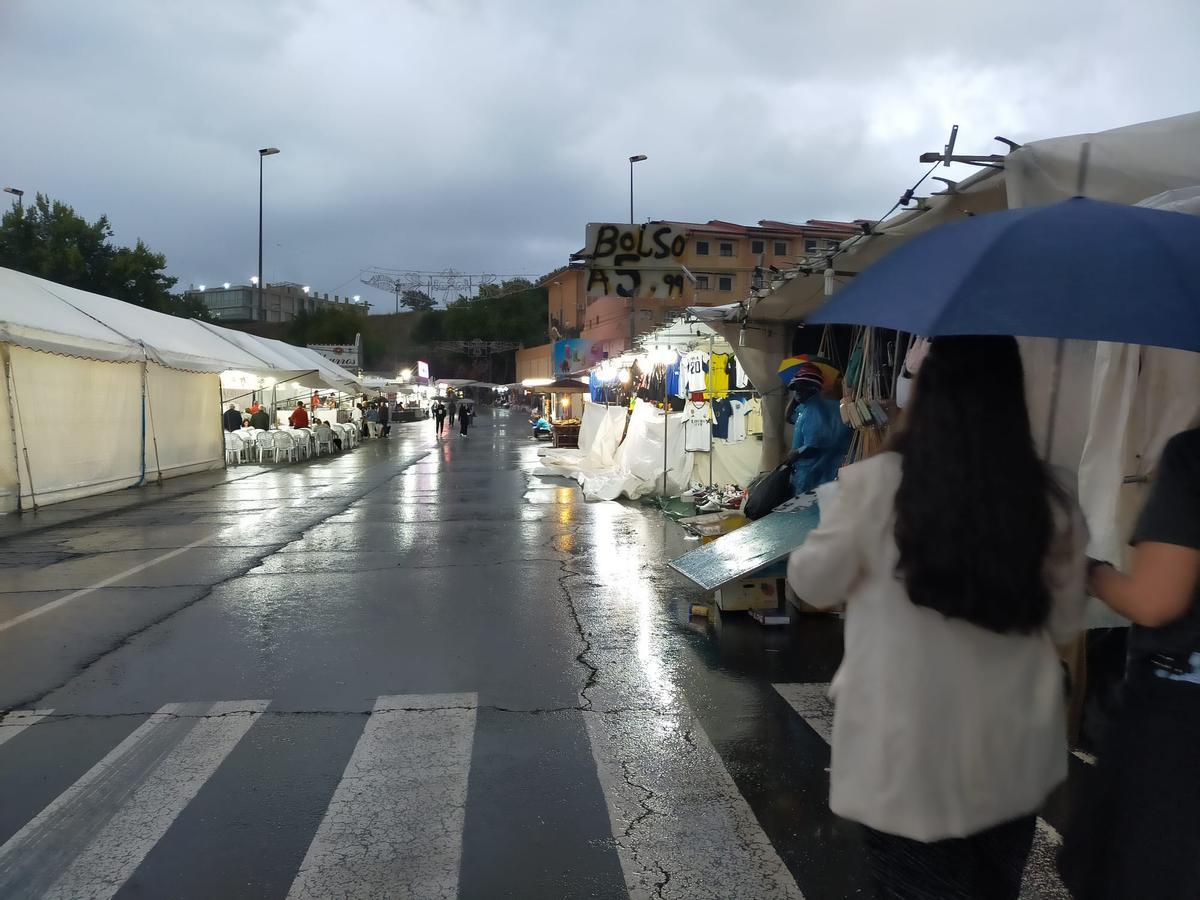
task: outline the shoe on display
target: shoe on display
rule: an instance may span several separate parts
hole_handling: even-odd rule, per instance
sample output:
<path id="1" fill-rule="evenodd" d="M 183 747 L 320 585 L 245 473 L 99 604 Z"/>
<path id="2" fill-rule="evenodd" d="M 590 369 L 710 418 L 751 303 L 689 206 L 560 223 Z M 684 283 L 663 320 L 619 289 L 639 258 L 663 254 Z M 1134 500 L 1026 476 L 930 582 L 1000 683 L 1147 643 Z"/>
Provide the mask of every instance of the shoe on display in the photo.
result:
<path id="1" fill-rule="evenodd" d="M 693 483 L 689 489 L 684 491 L 681 496 L 685 499 L 693 499 L 702 495 L 705 493 L 704 487 L 698 483 Z"/>
<path id="2" fill-rule="evenodd" d="M 697 506 L 697 510 L 700 512 L 707 513 L 720 511 L 722 507 L 720 503 L 714 499 L 710 499 Z"/>

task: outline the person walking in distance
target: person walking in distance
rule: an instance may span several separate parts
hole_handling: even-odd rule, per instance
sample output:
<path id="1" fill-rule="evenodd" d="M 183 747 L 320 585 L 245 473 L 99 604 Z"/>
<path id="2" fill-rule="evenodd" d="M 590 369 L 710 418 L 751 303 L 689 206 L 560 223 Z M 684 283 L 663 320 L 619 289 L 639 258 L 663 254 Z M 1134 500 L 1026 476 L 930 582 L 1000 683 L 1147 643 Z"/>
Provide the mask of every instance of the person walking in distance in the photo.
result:
<path id="1" fill-rule="evenodd" d="M 439 400 L 433 408 L 433 414 L 435 425 L 435 432 L 438 436 L 442 435 L 447 411 L 445 407 Z"/>
<path id="2" fill-rule="evenodd" d="M 936 337 L 918 374 L 904 427 L 888 451 L 843 469 L 830 497 L 822 500 L 820 525 L 789 558 L 788 580 L 800 600 L 822 609 L 845 604 L 845 653 L 830 690 L 836 703 L 833 729 L 830 806 L 834 813 L 863 826 L 868 867 L 880 898 L 1017 900 L 1039 808 L 1067 774 L 1066 705 L 1057 647 L 1073 639 L 1083 627 L 1086 529 L 1077 506 L 1037 455 L 1028 416 L 1020 354 L 1014 337 Z"/>
<path id="3" fill-rule="evenodd" d="M 380 401 L 379 408 L 379 421 L 382 437 L 387 438 L 390 434 L 390 402 L 386 398 Z"/>
<path id="4" fill-rule="evenodd" d="M 452 398 L 449 402 L 448 411 L 449 424 L 451 429 L 453 428 L 455 421 L 457 404 Z"/>
<path id="5" fill-rule="evenodd" d="M 459 425 L 460 431 L 460 435 L 464 437 L 468 435 L 468 432 L 473 416 L 471 409 L 465 403 L 460 406 L 458 413 Z"/>

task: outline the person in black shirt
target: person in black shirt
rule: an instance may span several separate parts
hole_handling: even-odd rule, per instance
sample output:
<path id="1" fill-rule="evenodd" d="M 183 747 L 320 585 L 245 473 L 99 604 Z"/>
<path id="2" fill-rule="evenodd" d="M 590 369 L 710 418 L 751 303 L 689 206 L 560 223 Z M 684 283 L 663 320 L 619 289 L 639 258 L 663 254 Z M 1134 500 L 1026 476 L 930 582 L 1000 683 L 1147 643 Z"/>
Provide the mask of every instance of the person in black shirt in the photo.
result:
<path id="1" fill-rule="evenodd" d="M 1151 492 L 1134 530 L 1131 570 L 1126 574 L 1099 560 L 1089 563 L 1089 591 L 1131 622 L 1127 675 L 1120 710 L 1100 752 L 1096 769 L 1068 830 L 1059 863 L 1066 884 L 1078 900 L 1094 898 L 1151 898 L 1169 900 L 1200 897 L 1200 570 L 1200 429 L 1177 434 L 1164 449 Z"/>
<path id="2" fill-rule="evenodd" d="M 224 412 L 222 417 L 223 427 L 226 432 L 232 432 L 242 428 L 242 415 L 236 408 L 235 403 L 229 403 L 227 410 Z"/>

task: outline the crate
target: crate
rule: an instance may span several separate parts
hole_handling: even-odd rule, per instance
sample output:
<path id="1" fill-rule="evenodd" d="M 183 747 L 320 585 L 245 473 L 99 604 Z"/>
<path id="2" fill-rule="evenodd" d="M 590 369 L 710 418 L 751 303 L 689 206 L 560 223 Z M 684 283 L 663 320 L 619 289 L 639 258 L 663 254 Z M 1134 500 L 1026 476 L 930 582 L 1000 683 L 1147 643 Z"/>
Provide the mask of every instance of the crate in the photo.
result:
<path id="1" fill-rule="evenodd" d="M 756 609 L 777 609 L 780 605 L 783 594 L 783 579 L 777 578 L 744 579 L 727 584 L 715 592 L 715 601 L 719 609 L 726 612 Z"/>

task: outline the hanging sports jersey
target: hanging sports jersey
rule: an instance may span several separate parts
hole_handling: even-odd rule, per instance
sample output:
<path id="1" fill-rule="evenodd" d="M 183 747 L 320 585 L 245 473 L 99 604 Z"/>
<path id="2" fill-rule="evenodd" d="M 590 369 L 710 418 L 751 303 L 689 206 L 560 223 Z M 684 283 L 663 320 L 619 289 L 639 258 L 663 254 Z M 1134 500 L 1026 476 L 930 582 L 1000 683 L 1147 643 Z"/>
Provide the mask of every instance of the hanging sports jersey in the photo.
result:
<path id="1" fill-rule="evenodd" d="M 710 360 L 709 371 L 709 390 L 711 395 L 718 396 L 723 396 L 729 392 L 730 383 L 727 371 L 727 366 L 731 357 L 724 354 L 713 354 Z"/>
<path id="2" fill-rule="evenodd" d="M 747 402 L 748 407 L 746 419 L 747 429 L 748 433 L 754 435 L 761 435 L 763 432 L 763 425 L 761 409 L 761 400 L 754 398 Z"/>
<path id="3" fill-rule="evenodd" d="M 745 372 L 743 367 L 738 364 L 736 357 L 731 355 L 726 366 L 730 389 L 739 390 L 745 390 L 749 388 L 749 380 Z"/>
<path id="4" fill-rule="evenodd" d="M 693 351 L 684 356 L 680 364 L 680 372 L 681 388 L 685 396 L 692 393 L 703 393 L 707 387 L 707 379 L 706 374 L 708 370 L 709 354 L 702 351 Z"/>
<path id="5" fill-rule="evenodd" d="M 715 438 L 728 440 L 730 435 L 730 422 L 735 410 L 730 400 L 724 398 L 720 398 L 713 401 L 712 408 L 715 421 L 712 431 Z"/>
<path id="6" fill-rule="evenodd" d="M 732 443 L 738 443 L 746 441 L 748 432 L 747 422 L 750 411 L 750 403 L 743 400 L 731 400 L 730 403 L 732 408 L 727 430 L 727 442 Z"/>
<path id="7" fill-rule="evenodd" d="M 698 451 L 703 452 L 711 452 L 712 444 L 712 412 L 709 403 L 689 403 L 685 411 L 685 451 L 690 452 Z"/>

